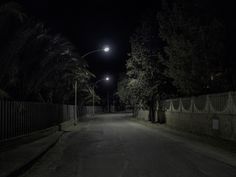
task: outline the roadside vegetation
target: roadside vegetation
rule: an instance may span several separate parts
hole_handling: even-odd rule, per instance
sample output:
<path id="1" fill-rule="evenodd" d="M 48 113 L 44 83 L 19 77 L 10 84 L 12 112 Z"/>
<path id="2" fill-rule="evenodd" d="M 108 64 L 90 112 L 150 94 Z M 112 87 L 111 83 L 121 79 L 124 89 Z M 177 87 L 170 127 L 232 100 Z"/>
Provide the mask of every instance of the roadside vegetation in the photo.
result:
<path id="1" fill-rule="evenodd" d="M 118 87 L 118 92 L 121 102 L 128 104 L 137 105 L 149 110 L 149 119 L 153 120 L 155 110 L 157 106 L 156 103 L 168 98 L 183 96 L 194 96 L 204 94 L 230 91 L 235 90 L 235 78 L 236 74 L 234 68 L 235 64 L 232 53 L 230 48 L 226 48 L 228 39 L 226 34 L 227 26 L 222 19 L 217 17 L 214 13 L 214 9 L 208 8 L 210 4 L 205 2 L 181 0 L 174 3 L 166 0 L 162 2 L 162 7 L 155 11 L 150 10 L 144 13 L 143 17 L 135 31 L 130 37 L 130 41 L 131 51 L 128 55 L 126 67 L 126 73 L 122 74 Z"/>
<path id="2" fill-rule="evenodd" d="M 89 72 L 87 64 L 80 55 L 74 45 L 66 38 L 59 34 L 55 34 L 46 26 L 42 23 L 28 16 L 24 12 L 19 4 L 12 2 L 10 3 L 2 4 L 0 7 L 0 98 L 5 99 L 21 101 L 32 101 L 54 103 L 73 103 L 74 91 L 74 84 L 77 79 L 78 83 L 78 90 L 79 104 L 83 104 L 91 101 L 93 92 L 90 86 L 89 79 L 95 76 Z"/>

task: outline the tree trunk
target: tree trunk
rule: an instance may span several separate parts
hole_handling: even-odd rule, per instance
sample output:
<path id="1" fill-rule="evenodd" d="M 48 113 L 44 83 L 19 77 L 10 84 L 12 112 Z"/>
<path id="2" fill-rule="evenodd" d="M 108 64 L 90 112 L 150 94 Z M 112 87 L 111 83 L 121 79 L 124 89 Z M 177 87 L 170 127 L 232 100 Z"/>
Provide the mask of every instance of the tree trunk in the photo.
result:
<path id="1" fill-rule="evenodd" d="M 154 122 L 155 122 L 155 117 L 156 105 L 156 101 L 154 97 L 152 97 L 151 101 L 150 99 L 149 108 L 149 121 Z"/>

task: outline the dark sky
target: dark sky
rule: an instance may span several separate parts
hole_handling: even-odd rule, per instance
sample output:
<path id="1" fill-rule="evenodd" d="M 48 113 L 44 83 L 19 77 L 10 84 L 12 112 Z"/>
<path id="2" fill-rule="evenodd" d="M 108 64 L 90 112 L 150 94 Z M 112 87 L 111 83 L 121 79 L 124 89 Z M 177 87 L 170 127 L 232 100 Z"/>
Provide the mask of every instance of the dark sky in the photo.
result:
<path id="1" fill-rule="evenodd" d="M 129 36 L 131 35 L 141 18 L 143 13 L 149 9 L 159 9 L 161 0 L 149 1 L 150 0 L 134 1 L 117 1 L 109 0 L 111 1 L 104 0 L 84 1 L 76 0 L 78 1 L 64 0 L 60 1 L 44 0 L 19 0 L 28 13 L 34 16 L 44 22 L 56 32 L 61 33 L 77 46 L 78 50 L 81 55 L 89 51 L 103 47 L 103 45 L 108 45 L 113 49 L 110 53 L 106 55 L 102 53 L 97 53 L 89 56 L 87 59 L 90 69 L 97 77 L 97 79 L 101 79 L 106 74 L 113 76 L 113 83 L 110 84 L 110 89 L 113 90 L 119 73 L 125 70 L 125 61 L 127 58 L 127 53 L 129 50 Z M 233 20 L 233 14 L 234 8 L 233 1 L 220 1 L 206 0 L 208 3 L 208 8 L 218 16 L 224 20 L 230 25 Z M 233 27 L 228 28 L 232 33 L 235 28 L 235 23 Z"/>

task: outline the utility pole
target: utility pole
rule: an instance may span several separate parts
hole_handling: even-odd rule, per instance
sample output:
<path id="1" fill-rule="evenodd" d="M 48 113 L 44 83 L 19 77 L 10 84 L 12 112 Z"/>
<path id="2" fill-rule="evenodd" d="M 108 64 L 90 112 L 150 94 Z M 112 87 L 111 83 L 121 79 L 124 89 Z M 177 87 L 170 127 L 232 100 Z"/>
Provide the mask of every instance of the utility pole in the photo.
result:
<path id="1" fill-rule="evenodd" d="M 75 83 L 75 99 L 74 112 L 74 125 L 78 124 L 77 123 L 77 80 Z"/>
<path id="2" fill-rule="evenodd" d="M 93 117 L 95 114 L 95 83 L 93 86 Z"/>

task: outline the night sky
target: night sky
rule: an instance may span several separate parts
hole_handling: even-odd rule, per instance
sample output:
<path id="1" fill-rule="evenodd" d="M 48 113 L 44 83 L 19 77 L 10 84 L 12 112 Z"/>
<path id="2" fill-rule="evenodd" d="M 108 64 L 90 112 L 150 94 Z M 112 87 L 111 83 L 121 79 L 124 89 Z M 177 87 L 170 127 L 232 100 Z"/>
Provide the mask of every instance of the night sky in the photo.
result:
<path id="1" fill-rule="evenodd" d="M 109 45 L 112 50 L 109 54 L 99 53 L 93 54 L 86 58 L 89 64 L 90 70 L 97 76 L 96 80 L 100 79 L 106 75 L 109 75 L 113 77 L 113 84 L 111 81 L 110 86 L 106 85 L 107 89 L 115 90 L 117 78 L 120 73 L 125 71 L 125 61 L 127 58 L 127 54 L 129 51 L 129 37 L 134 31 L 144 12 L 150 9 L 160 9 L 161 0 L 151 1 L 108 1 L 104 0 L 86 1 L 72 1 L 66 0 L 62 1 L 38 0 L 21 0 L 19 1 L 28 13 L 28 14 L 45 23 L 56 33 L 61 33 L 77 46 L 78 52 L 82 55 L 87 52 L 96 49 L 101 48 L 105 45 Z M 208 6 L 210 10 L 229 24 L 230 24 L 228 28 L 230 34 L 235 32 L 235 24 L 232 25 L 234 6 L 231 1 L 219 1 L 209 1 Z"/>

